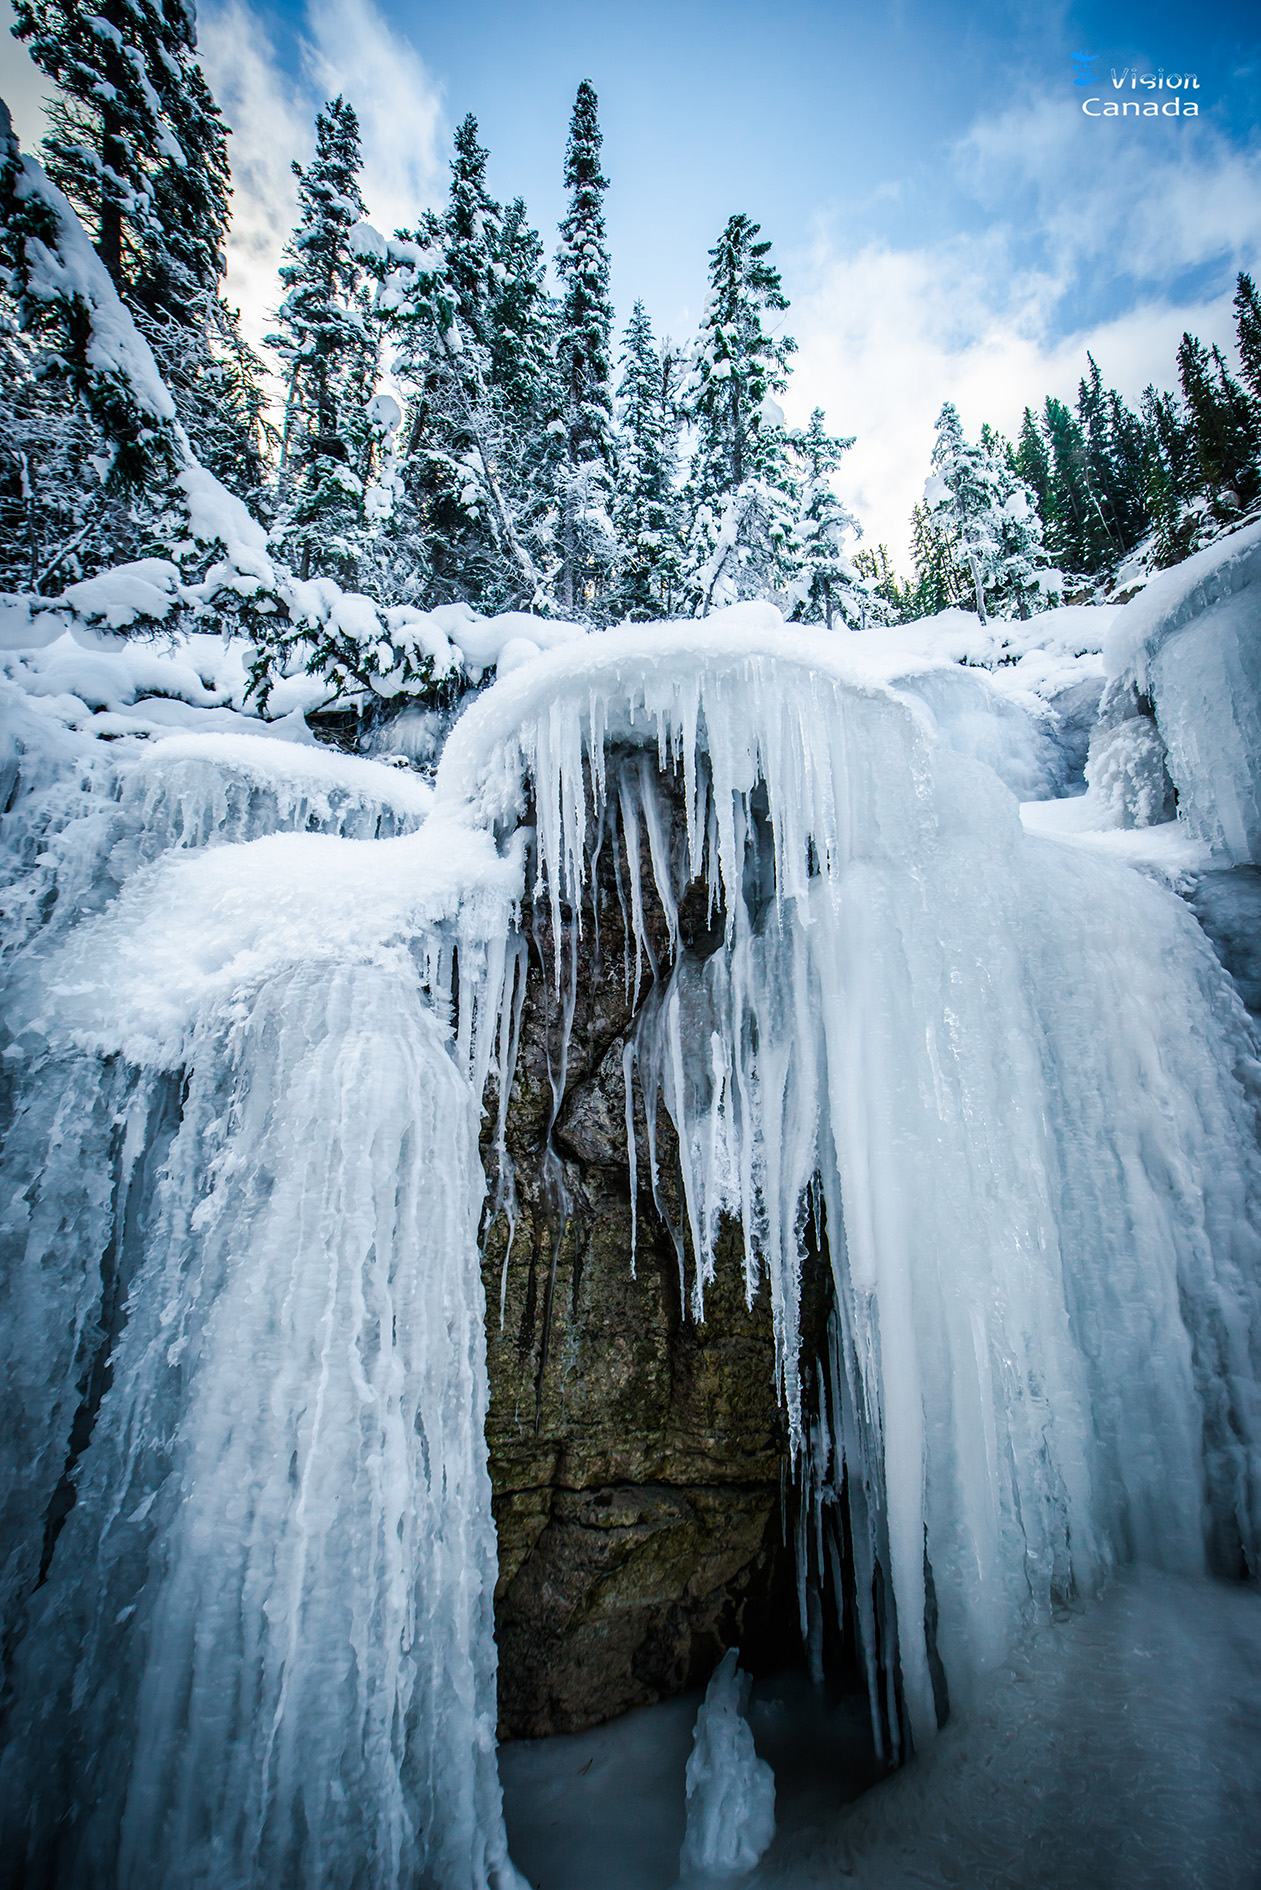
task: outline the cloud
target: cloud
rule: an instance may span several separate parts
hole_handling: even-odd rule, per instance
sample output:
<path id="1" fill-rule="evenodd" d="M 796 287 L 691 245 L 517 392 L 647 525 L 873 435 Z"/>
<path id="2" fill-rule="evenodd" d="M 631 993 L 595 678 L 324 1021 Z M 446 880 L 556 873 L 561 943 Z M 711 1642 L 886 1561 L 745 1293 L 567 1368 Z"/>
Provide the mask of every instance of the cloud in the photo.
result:
<path id="1" fill-rule="evenodd" d="M 413 47 L 387 24 L 370 0 L 313 0 L 308 9 L 298 77 L 288 73 L 258 14 L 243 0 L 217 0 L 199 11 L 199 53 L 207 81 L 233 131 L 229 146 L 233 180 L 232 224 L 228 242 L 227 298 L 241 309 L 246 336 L 257 346 L 271 329 L 279 294 L 278 267 L 297 214 L 296 182 L 290 165 L 311 158 L 315 112 L 339 92 L 353 104 L 360 119 L 364 160 L 362 186 L 370 217 L 389 229 L 414 221 L 419 210 L 435 200 L 445 182 L 441 157 L 446 132 L 440 90 Z"/>
<path id="2" fill-rule="evenodd" d="M 304 48 L 304 65 L 322 101 L 339 93 L 354 107 L 360 120 L 364 161 L 362 187 L 370 218 L 388 230 L 414 223 L 419 210 L 436 202 L 445 191 L 447 176 L 444 155 L 447 133 L 441 89 L 410 42 L 388 24 L 370 0 L 308 0 L 307 23 L 310 36 Z"/>
<path id="3" fill-rule="evenodd" d="M 259 17 L 241 0 L 222 0 L 199 10 L 198 52 L 205 77 L 232 131 L 229 147 L 233 189 L 225 296 L 240 309 L 247 338 L 257 346 L 270 328 L 279 295 L 278 269 L 282 250 L 295 223 L 297 198 L 291 163 L 308 159 L 312 143 L 314 111 L 309 97 L 283 71 Z"/>
<path id="4" fill-rule="evenodd" d="M 1176 140 L 1113 140 L 1104 152 L 1052 101 L 1037 101 L 1027 110 L 976 123 L 948 155 L 949 170 L 985 216 L 979 232 L 901 248 L 875 240 L 846 252 L 822 229 L 811 255 L 794 269 L 792 325 L 800 346 L 787 412 L 795 424 L 819 403 L 836 431 L 858 436 L 837 480 L 843 496 L 864 524 L 867 543 L 883 540 L 906 570 L 910 509 L 922 494 L 937 412 L 949 398 L 974 436 L 984 420 L 1014 435 L 1026 404 L 1037 408 L 1047 393 L 1072 400 L 1090 350 L 1108 383 L 1134 403 L 1147 383 L 1174 385 L 1176 345 L 1184 328 L 1224 343 L 1234 334 L 1231 294 L 1237 269 L 1255 269 L 1261 246 L 1261 153 L 1237 150 L 1206 126 Z"/>

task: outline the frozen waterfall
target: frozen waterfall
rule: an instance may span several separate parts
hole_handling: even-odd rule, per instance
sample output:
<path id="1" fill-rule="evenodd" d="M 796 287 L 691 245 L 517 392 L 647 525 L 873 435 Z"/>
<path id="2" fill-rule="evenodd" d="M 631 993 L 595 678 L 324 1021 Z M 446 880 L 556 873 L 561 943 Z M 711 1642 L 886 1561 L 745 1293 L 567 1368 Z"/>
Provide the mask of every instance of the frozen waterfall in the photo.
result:
<path id="1" fill-rule="evenodd" d="M 704 623 L 603 633 L 533 657 L 476 700 L 448 738 L 433 798 L 406 774 L 264 741 L 185 735 L 112 760 L 15 716 L 7 1075 L 12 1097 L 2 1200 L 7 1476 L 0 1559 L 10 1651 L 0 1875 L 53 1890 L 480 1889 L 511 1886 L 495 1762 L 494 1540 L 485 1447 L 485 1315 L 476 1244 L 484 1191 L 478 1108 L 492 1070 L 502 1111 L 511 1090 L 523 904 L 547 912 L 553 986 L 565 995 L 601 849 L 613 848 L 634 950 L 624 976 L 644 997 L 625 1061 L 628 1158 L 671 1218 L 659 1165 L 663 1111 L 678 1133 L 683 1209 L 673 1234 L 693 1308 L 702 1316 L 720 1224 L 739 1220 L 748 1295 L 767 1289 L 800 1481 L 802 1617 L 827 1584 L 854 1608 L 879 1737 L 922 1749 L 1029 1625 L 1136 1557 L 1179 1574 L 1256 1564 L 1260 1523 L 1258 1050 L 1247 1016 L 1187 908 L 1127 868 L 1024 834 L 994 751 L 1012 726 L 1011 777 L 1030 774 L 1029 727 L 974 713 L 980 682 L 942 740 L 947 677 L 930 692 L 873 674 L 837 640 L 786 630 L 764 610 L 738 609 Z M 798 1308 L 806 1243 L 828 1254 L 833 1300 L 826 1357 L 802 1358 Z M 700 887 L 713 949 L 684 948 L 678 910 Z M 648 902 L 664 913 L 671 962 L 653 960 Z"/>

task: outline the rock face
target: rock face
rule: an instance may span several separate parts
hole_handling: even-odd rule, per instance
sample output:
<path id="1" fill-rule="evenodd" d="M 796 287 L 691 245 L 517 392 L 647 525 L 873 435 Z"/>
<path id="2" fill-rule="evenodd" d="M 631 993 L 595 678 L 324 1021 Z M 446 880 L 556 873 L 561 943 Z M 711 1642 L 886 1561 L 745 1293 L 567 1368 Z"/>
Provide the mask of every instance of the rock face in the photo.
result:
<path id="1" fill-rule="evenodd" d="M 484 1246 L 491 1400 L 487 1431 L 501 1566 L 496 1600 L 501 1735 L 528 1736 L 574 1730 L 706 1681 L 725 1646 L 739 1642 L 748 1660 L 792 1628 L 796 1607 L 782 1515 L 786 1436 L 775 1388 L 771 1313 L 765 1292 L 747 1309 L 736 1236 L 725 1240 L 702 1326 L 692 1319 L 673 1237 L 654 1208 L 646 1182 L 641 1118 L 637 1240 L 634 1272 L 622 1052 L 637 1017 L 633 963 L 627 976 L 626 933 L 607 847 L 597 873 L 598 933 L 589 911 L 568 974 L 575 997 L 566 1068 L 560 1073 L 564 1004 L 553 987 L 550 923 L 544 908 L 524 916 L 531 954 L 507 1133 L 519 1211 L 509 1254 L 507 1215 L 491 1218 Z M 720 942 L 701 912 L 681 915 L 684 948 L 705 952 Z M 667 941 L 663 915 L 649 911 L 654 948 L 664 969 Z M 667 1134 L 659 1150 L 667 1198 L 675 1162 Z M 488 1135 L 487 1173 L 496 1172 Z M 640 1006 L 652 981 L 645 969 Z"/>

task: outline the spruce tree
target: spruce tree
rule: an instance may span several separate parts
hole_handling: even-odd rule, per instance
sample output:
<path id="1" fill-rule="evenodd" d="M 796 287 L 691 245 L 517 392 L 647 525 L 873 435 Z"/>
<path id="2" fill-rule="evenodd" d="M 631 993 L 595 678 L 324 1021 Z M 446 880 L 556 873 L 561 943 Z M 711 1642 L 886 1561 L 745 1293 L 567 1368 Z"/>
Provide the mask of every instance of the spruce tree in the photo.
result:
<path id="1" fill-rule="evenodd" d="M 151 346 L 196 453 L 237 491 L 255 490 L 261 480 L 261 365 L 242 341 L 238 320 L 224 305 L 219 291 L 228 218 L 229 178 L 225 129 L 196 60 L 194 10 L 182 0 L 103 0 L 100 8 L 74 0 L 18 0 L 15 31 L 59 89 L 44 147 L 46 170 L 78 212 L 125 303 Z"/>
<path id="2" fill-rule="evenodd" d="M 622 379 L 618 389 L 619 441 L 619 481 L 614 517 L 618 542 L 617 613 L 634 621 L 667 618 L 676 607 L 682 574 L 679 500 L 674 486 L 678 422 L 671 380 L 673 356 L 668 344 L 659 352 L 643 302 L 636 303 L 622 343 Z"/>
<path id="3" fill-rule="evenodd" d="M 278 313 L 279 331 L 269 339 L 285 367 L 287 384 L 279 479 L 282 514 L 280 536 L 284 553 L 302 578 L 324 573 L 354 583 L 367 521 L 363 500 L 373 458 L 373 433 L 368 409 L 377 378 L 379 339 L 370 311 L 365 269 L 350 234 L 365 212 L 359 184 L 361 162 L 358 123 L 353 108 L 339 96 L 316 116 L 316 157 L 305 170 L 296 163 L 300 217 L 279 272 L 286 291 Z"/>
<path id="4" fill-rule="evenodd" d="M 184 155 L 160 101 L 166 21 L 156 0 L 31 0 L 16 0 L 14 33 L 25 42 L 35 63 L 54 81 L 59 93 L 50 110 L 51 129 L 43 144 L 48 175 L 73 203 L 117 289 L 125 295 L 136 277 L 145 243 L 159 232 L 151 169 L 157 159 L 179 160 Z"/>
<path id="5" fill-rule="evenodd" d="M 607 180 L 601 172 L 601 136 L 594 88 L 585 78 L 578 87 L 567 148 L 564 181 L 570 196 L 556 261 L 563 292 L 557 332 L 557 361 L 565 460 L 559 482 L 562 564 L 559 589 L 565 609 L 585 608 L 599 615 L 616 552 L 611 516 L 615 465 L 611 349 L 612 308 L 609 296 L 609 265 L 603 209 Z"/>
<path id="6" fill-rule="evenodd" d="M 1203 489 L 1215 514 L 1222 518 L 1250 504 L 1261 489 L 1261 475 L 1249 397 L 1230 374 L 1217 345 L 1206 351 L 1196 338 L 1185 332 L 1178 353 L 1179 377 L 1202 473 Z"/>
<path id="7" fill-rule="evenodd" d="M 686 495 L 689 516 L 687 580 L 692 611 L 703 615 L 716 604 L 747 596 L 786 597 L 793 581 L 792 534 L 798 498 L 787 431 L 774 395 L 785 388 L 795 341 L 767 330 L 763 318 L 789 308 L 778 271 L 767 259 L 771 243 L 758 240 L 761 227 L 740 212 L 732 217 L 710 254 L 710 289 L 684 409 L 696 432 L 696 449 Z"/>
<path id="8" fill-rule="evenodd" d="M 795 582 L 800 601 L 793 615 L 803 621 L 822 621 L 830 631 L 838 619 L 853 629 L 864 628 L 873 609 L 873 595 L 844 549 L 846 541 L 857 534 L 857 523 L 835 494 L 830 481 L 844 454 L 854 443 L 853 438 L 838 438 L 827 433 L 823 410 L 815 408 L 806 431 L 793 435 L 792 444 L 801 466 L 799 507 L 793 534 L 793 559 L 796 567 Z"/>
<path id="9" fill-rule="evenodd" d="M 6 110 L 0 105 L 0 402 L 0 510 L 7 530 L 0 556 L 10 585 L 49 594 L 100 565 L 169 549 L 167 523 L 182 537 L 182 522 L 167 518 L 172 480 L 183 461 L 174 404 L 129 323 L 121 323 L 116 293 L 72 206 L 49 182 L 35 161 L 21 153 Z"/>
<path id="10" fill-rule="evenodd" d="M 1242 377 L 1254 399 L 1261 404 L 1261 299 L 1250 276 L 1244 273 L 1239 273 L 1234 300 Z"/>
<path id="11" fill-rule="evenodd" d="M 1034 491 L 1017 476 L 1010 464 L 1010 451 L 987 427 L 978 446 L 966 441 L 957 411 L 947 402 L 938 417 L 930 477 L 925 495 L 929 518 L 944 529 L 954 561 L 967 567 L 978 617 L 985 623 L 991 607 L 1002 615 L 1016 614 L 1024 618 L 1044 600 L 1041 575 L 1048 565 Z"/>

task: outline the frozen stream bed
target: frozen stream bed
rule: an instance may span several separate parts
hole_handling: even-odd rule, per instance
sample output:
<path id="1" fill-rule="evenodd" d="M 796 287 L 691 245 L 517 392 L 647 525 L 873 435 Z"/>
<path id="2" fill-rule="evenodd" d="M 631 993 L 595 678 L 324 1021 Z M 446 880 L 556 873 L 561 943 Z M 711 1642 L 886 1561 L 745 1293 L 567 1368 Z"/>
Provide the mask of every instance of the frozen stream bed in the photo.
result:
<path id="1" fill-rule="evenodd" d="M 1138 1570 L 1114 1581 L 1102 1600 L 1037 1632 L 984 1684 L 972 1709 L 946 1727 L 924 1756 L 860 1797 L 873 1767 L 861 1700 L 828 1708 L 797 1675 L 755 1685 L 749 1716 L 759 1751 L 776 1769 L 778 1836 L 757 1870 L 726 1882 L 730 1890 L 804 1890 L 833 1885 L 892 1890 L 928 1885 L 1021 1890 L 1252 1890 L 1261 1883 L 1261 1593 L 1254 1587 Z M 684 1772 L 699 1695 L 687 1695 L 582 1734 L 507 1745 L 499 1756 L 513 1859 L 536 1890 L 674 1890 L 684 1823 Z"/>

